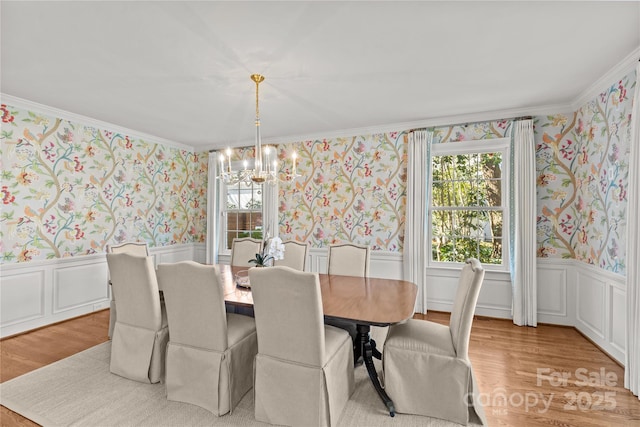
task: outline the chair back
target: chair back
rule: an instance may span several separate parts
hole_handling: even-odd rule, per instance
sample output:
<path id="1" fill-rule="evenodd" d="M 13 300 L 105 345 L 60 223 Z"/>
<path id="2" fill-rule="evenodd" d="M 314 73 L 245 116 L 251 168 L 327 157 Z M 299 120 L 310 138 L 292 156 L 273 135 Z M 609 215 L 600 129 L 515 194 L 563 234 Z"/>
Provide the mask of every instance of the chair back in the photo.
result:
<path id="1" fill-rule="evenodd" d="M 140 256 L 149 256 L 148 246 L 146 242 L 127 242 L 116 245 L 107 245 L 106 250 L 107 253 L 127 253 Z"/>
<path id="2" fill-rule="evenodd" d="M 285 266 L 270 267 L 249 269 L 249 273 L 253 297 L 258 343 L 258 353 L 276 358 L 314 366 L 325 366 L 325 340 L 322 301 L 319 279 L 317 273 L 301 272 Z"/>
<path id="3" fill-rule="evenodd" d="M 106 255 L 114 296 L 118 303 L 118 321 L 124 323 L 141 327 L 151 330 L 158 330 L 161 326 L 161 309 L 158 285 L 152 257 L 132 255 L 127 253 L 107 253 Z"/>
<path id="4" fill-rule="evenodd" d="M 249 260 L 254 259 L 256 254 L 261 252 L 261 241 L 259 240 L 247 237 L 248 238 L 235 238 L 232 243 L 231 256 L 231 265 L 236 266 L 249 267 L 256 264 L 249 263 Z"/>
<path id="5" fill-rule="evenodd" d="M 308 245 L 307 243 L 299 242 L 292 240 L 288 240 L 282 243 L 285 248 L 283 260 L 274 260 L 274 266 L 286 266 L 303 272 L 305 269 L 307 255 Z"/>
<path id="6" fill-rule="evenodd" d="M 227 320 L 225 308 L 223 286 L 216 266 L 210 265 L 205 265 L 192 261 L 183 261 L 175 263 L 158 265 L 158 279 L 160 287 L 164 294 L 170 338 L 171 342 L 193 347 L 203 348 L 222 352 L 228 348 L 227 327 Z"/>
<path id="7" fill-rule="evenodd" d="M 452 309 L 450 320 L 450 330 L 454 347 L 458 358 L 468 359 L 468 349 L 472 323 L 478 297 L 483 281 L 485 271 L 479 261 L 473 257 L 466 260 L 466 264 L 462 269 Z"/>
<path id="8" fill-rule="evenodd" d="M 328 274 L 367 277 L 369 276 L 370 252 L 369 246 L 365 245 L 351 244 L 335 244 L 328 247 Z"/>

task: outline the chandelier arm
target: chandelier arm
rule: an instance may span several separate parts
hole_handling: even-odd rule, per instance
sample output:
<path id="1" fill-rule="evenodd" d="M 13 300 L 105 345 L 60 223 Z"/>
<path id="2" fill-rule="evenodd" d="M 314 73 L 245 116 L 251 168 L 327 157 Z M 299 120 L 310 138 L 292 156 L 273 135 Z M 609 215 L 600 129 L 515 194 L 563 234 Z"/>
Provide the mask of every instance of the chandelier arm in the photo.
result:
<path id="1" fill-rule="evenodd" d="M 256 130 L 254 167 L 253 171 L 247 169 L 246 163 L 244 171 L 234 171 L 231 166 L 231 148 L 227 149 L 227 162 L 226 166 L 224 160 L 224 155 L 220 154 L 220 172 L 217 178 L 229 185 L 233 185 L 243 181 L 247 185 L 254 183 L 260 185 L 267 183 L 274 186 L 277 182 L 284 182 L 294 180 L 300 175 L 296 173 L 296 153 L 293 154 L 293 168 L 292 173 L 284 174 L 284 180 L 278 176 L 277 166 L 277 162 L 274 158 L 273 169 L 269 161 L 270 151 L 268 145 L 263 152 L 261 140 L 259 109 L 259 84 L 265 80 L 265 77 L 260 74 L 253 74 L 249 77 L 255 82 L 255 103 L 256 115 L 255 122 Z"/>

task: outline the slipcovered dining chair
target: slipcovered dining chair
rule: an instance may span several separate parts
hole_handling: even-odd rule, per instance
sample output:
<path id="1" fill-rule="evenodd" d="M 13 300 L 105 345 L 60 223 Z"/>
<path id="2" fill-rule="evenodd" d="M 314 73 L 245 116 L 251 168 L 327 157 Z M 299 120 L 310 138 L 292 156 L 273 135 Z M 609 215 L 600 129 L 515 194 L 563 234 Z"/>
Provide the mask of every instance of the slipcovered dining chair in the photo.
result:
<path id="1" fill-rule="evenodd" d="M 478 390 L 468 353 L 470 335 L 475 308 L 485 272 L 477 259 L 468 259 L 462 270 L 448 326 L 424 320 L 411 319 L 404 323 L 390 326 L 383 353 L 383 366 L 385 390 L 393 400 L 398 413 L 414 414 L 439 418 L 466 425 L 472 420 L 486 425 L 484 411 L 478 399 Z"/>
<path id="2" fill-rule="evenodd" d="M 261 253 L 261 241 L 249 237 L 244 238 L 236 238 L 232 240 L 231 257 L 230 265 L 235 266 L 250 267 L 254 265 L 254 264 L 249 263 L 249 260 L 254 259 L 257 253 Z"/>
<path id="3" fill-rule="evenodd" d="M 285 247 L 283 259 L 274 261 L 274 266 L 287 266 L 300 271 L 304 271 L 305 269 L 308 248 L 308 244 L 291 240 L 283 241 L 284 248 Z"/>
<path id="4" fill-rule="evenodd" d="M 368 245 L 349 244 L 333 244 L 328 246 L 328 262 L 327 269 L 329 275 L 341 275 L 361 277 L 369 277 L 370 249 Z M 353 343 L 354 352 L 356 351 L 357 341 L 357 327 L 355 323 L 347 320 L 337 319 L 327 319 L 326 323 L 346 330 L 351 336 Z M 371 327 L 372 334 L 383 335 L 386 328 L 374 327 Z M 375 330 L 380 328 L 380 331 Z"/>
<path id="5" fill-rule="evenodd" d="M 348 334 L 344 330 L 323 324 L 323 309 L 319 279 L 317 273 L 300 272 L 285 266 L 264 268 L 253 268 L 249 270 L 258 336 L 258 353 L 255 360 L 254 375 L 255 418 L 259 421 L 280 425 L 329 426 L 336 424 L 354 389 L 354 378 L 352 345 Z"/>
<path id="6" fill-rule="evenodd" d="M 161 305 L 158 285 L 152 257 L 131 255 L 126 253 L 108 253 L 106 256 L 114 295 L 118 305 L 118 315 L 114 328 L 111 347 L 110 372 L 139 382 L 156 383 L 164 379 L 165 352 L 169 334 L 166 315 Z"/>
<path id="7" fill-rule="evenodd" d="M 106 250 L 107 253 L 127 253 L 140 256 L 149 256 L 148 245 L 144 242 L 126 242 L 116 245 L 107 245 Z M 116 305 L 113 292 L 111 292 L 111 299 L 110 304 L 108 338 L 112 337 L 117 316 Z"/>
<path id="8" fill-rule="evenodd" d="M 158 277 L 160 286 L 164 293 L 170 334 L 166 357 L 166 387 L 168 400 L 191 403 L 206 409 L 217 416 L 223 415 L 233 410 L 247 392 L 251 389 L 253 381 L 253 361 L 258 349 L 255 321 L 251 317 L 225 312 L 223 287 L 217 267 L 189 261 L 183 261 L 171 264 L 158 264 Z"/>
<path id="9" fill-rule="evenodd" d="M 362 277 L 369 277 L 370 249 L 368 245 L 361 245 L 349 243 L 347 244 L 337 244 L 329 245 L 328 250 L 328 267 L 327 265 L 328 274 L 353 276 Z"/>

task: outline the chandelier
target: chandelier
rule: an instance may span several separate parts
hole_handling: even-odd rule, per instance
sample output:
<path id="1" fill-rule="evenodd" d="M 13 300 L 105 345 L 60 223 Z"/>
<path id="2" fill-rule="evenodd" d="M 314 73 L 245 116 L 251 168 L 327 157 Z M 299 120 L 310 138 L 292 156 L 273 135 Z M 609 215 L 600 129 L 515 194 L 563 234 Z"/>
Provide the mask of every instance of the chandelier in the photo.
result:
<path id="1" fill-rule="evenodd" d="M 219 153 L 220 171 L 218 178 L 228 185 L 232 185 L 242 182 L 249 186 L 252 183 L 260 184 L 267 183 L 274 185 L 279 181 L 288 181 L 296 179 L 299 175 L 296 172 L 297 153 L 293 151 L 292 158 L 292 172 L 284 175 L 284 179 L 280 178 L 278 172 L 277 152 L 275 148 L 268 146 L 262 146 L 260 130 L 259 105 L 259 84 L 265 80 L 264 76 L 257 74 L 253 74 L 249 77 L 255 82 L 256 88 L 256 113 L 255 124 L 256 128 L 254 169 L 248 169 L 248 164 L 247 160 L 243 161 L 243 170 L 233 170 L 231 160 L 232 151 L 230 147 L 226 149 L 226 159 L 224 154 Z"/>

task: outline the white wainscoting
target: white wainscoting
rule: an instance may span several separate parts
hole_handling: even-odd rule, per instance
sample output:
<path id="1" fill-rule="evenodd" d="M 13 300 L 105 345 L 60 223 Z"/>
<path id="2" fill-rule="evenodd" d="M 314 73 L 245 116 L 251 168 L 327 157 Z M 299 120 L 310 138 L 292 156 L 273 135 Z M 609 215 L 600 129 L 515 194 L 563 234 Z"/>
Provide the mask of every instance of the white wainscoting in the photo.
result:
<path id="1" fill-rule="evenodd" d="M 4 265 L 0 271 L 0 337 L 8 336 L 108 307 L 110 295 L 107 285 L 107 267 L 104 254 L 47 261 Z M 573 326 L 621 363 L 624 363 L 625 344 L 626 290 L 625 278 L 577 261 L 557 259 L 538 259 L 537 275 L 538 281 L 538 323 L 544 323 Z M 500 318 L 511 318 L 511 281 L 508 273 L 487 271 L 476 309 L 478 315 Z M 455 269 L 427 269 L 427 309 L 450 312 L 456 288 L 459 271 Z M 154 248 L 150 250 L 156 264 L 190 260 L 205 262 L 206 246 L 200 243 Z M 403 279 L 402 254 L 394 252 L 372 251 L 370 276 L 394 279 Z M 326 273 L 327 259 L 327 248 L 313 248 L 308 251 L 307 271 Z M 220 254 L 219 263 L 229 264 L 229 254 Z M 424 312 L 420 294 L 415 311 Z"/>
<path id="2" fill-rule="evenodd" d="M 370 272 L 371 277 L 398 279 L 402 279 L 402 254 L 396 252 L 378 251 L 371 251 Z M 307 253 L 307 258 L 305 267 L 305 271 L 323 273 L 327 273 L 327 248 L 310 248 Z M 219 255 L 218 259 L 221 264 L 230 264 L 230 252 L 228 251 Z"/>
<path id="3" fill-rule="evenodd" d="M 486 271 L 482 287 L 479 295 L 475 313 L 479 315 L 498 318 L 511 318 L 511 282 L 509 272 Z M 427 268 L 427 310 L 451 312 L 460 273 L 460 269 L 432 268 Z"/>
<path id="4" fill-rule="evenodd" d="M 578 261 L 566 260 L 538 259 L 537 277 L 538 285 L 538 322 L 543 323 L 557 324 L 573 326 L 620 363 L 624 363 L 625 348 L 626 308 L 626 283 L 624 277 Z"/>
<path id="5" fill-rule="evenodd" d="M 108 269 L 104 253 L 70 258 L 3 265 L 0 271 L 0 337 L 9 336 L 109 307 Z M 204 251 L 196 251 L 194 244 L 150 248 L 155 264 L 189 260 L 204 261 Z"/>

